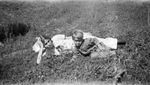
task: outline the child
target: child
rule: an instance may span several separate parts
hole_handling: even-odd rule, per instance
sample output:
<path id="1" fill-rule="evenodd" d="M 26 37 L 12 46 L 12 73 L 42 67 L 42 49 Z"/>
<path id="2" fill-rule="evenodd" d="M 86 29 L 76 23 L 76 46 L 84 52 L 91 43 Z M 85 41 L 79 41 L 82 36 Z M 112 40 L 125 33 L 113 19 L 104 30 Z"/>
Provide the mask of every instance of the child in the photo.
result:
<path id="1" fill-rule="evenodd" d="M 83 39 L 84 35 L 83 37 L 83 32 L 80 30 L 75 30 L 72 35 L 72 38 L 75 44 L 75 48 L 74 55 L 72 60 L 74 60 L 77 56 L 77 54 L 80 54 L 84 56 L 90 56 L 91 58 L 100 57 L 105 57 L 115 55 L 116 53 L 115 51 L 111 51 L 111 48 L 108 47 L 101 42 L 99 42 L 99 40 L 95 38 L 89 38 Z"/>

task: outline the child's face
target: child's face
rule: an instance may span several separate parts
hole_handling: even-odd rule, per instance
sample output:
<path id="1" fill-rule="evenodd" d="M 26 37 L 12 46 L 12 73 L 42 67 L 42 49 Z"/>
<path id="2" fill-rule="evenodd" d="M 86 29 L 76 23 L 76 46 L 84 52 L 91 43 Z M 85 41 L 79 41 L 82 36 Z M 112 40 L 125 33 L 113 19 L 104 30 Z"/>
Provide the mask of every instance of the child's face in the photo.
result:
<path id="1" fill-rule="evenodd" d="M 75 45 L 78 47 L 81 45 L 83 40 L 74 40 Z"/>

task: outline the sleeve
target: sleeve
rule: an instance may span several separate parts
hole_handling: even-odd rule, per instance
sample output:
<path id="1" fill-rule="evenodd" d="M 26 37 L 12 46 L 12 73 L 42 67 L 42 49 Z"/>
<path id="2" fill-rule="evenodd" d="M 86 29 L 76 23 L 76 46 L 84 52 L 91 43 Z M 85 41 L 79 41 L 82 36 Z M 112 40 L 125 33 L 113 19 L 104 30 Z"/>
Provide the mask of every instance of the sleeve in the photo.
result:
<path id="1" fill-rule="evenodd" d="M 85 51 L 79 49 L 79 52 L 84 55 L 89 55 L 91 52 L 92 51 L 97 47 L 99 43 L 98 39 L 94 38 L 88 38 L 87 40 L 86 38 L 86 43 L 92 46 L 93 47 L 91 47 Z"/>
<path id="2" fill-rule="evenodd" d="M 99 41 L 98 39 L 94 38 L 92 39 L 93 45 L 94 43 L 97 47 L 98 45 L 98 49 L 99 48 L 102 50 L 107 50 L 111 49 L 104 44 L 104 43 Z"/>
<path id="3" fill-rule="evenodd" d="M 100 43 L 98 39 L 94 38 L 91 38 L 90 40 L 90 44 L 91 42 L 93 45 L 90 49 L 89 48 L 87 52 L 90 52 L 94 50 L 98 47 Z"/>
<path id="4" fill-rule="evenodd" d="M 90 40 L 91 44 L 92 42 L 93 44 L 98 46 L 100 42 L 99 41 L 99 40 L 95 38 L 91 38 Z"/>
<path id="5" fill-rule="evenodd" d="M 75 61 L 73 60 L 77 58 L 79 54 L 79 50 L 75 47 L 73 51 L 73 55 L 71 61 Z"/>
<path id="6" fill-rule="evenodd" d="M 42 58 L 43 49 L 43 45 L 42 42 L 39 42 L 40 46 L 41 46 L 40 50 L 38 54 L 37 60 L 37 64 L 40 64 L 40 62 Z"/>
<path id="7" fill-rule="evenodd" d="M 78 55 L 80 53 L 78 48 L 75 47 L 73 51 L 74 56 L 75 55 Z"/>
<path id="8" fill-rule="evenodd" d="M 104 44 L 104 43 L 99 41 L 98 39 L 94 38 L 90 38 L 88 42 L 88 43 L 93 44 L 91 48 L 90 48 L 85 51 L 81 51 L 79 48 L 80 53 L 85 55 L 89 55 L 92 51 L 94 51 L 98 48 L 102 50 L 108 50 L 110 48 L 108 47 Z"/>
<path id="9" fill-rule="evenodd" d="M 78 49 L 78 52 L 82 54 L 83 55 L 88 55 L 92 52 L 91 51 L 89 48 L 87 51 L 85 51 Z"/>

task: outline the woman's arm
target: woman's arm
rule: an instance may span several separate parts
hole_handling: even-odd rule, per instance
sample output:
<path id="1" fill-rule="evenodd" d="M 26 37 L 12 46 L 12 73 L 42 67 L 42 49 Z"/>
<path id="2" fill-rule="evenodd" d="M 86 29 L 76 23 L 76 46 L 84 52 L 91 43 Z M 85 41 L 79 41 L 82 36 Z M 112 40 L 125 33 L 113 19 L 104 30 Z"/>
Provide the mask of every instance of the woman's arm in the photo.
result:
<path id="1" fill-rule="evenodd" d="M 44 50 L 43 45 L 43 43 L 40 41 L 38 42 L 40 46 L 41 47 L 39 52 L 38 55 L 37 60 L 37 64 L 40 64 L 40 62 L 42 58 L 43 48 Z"/>

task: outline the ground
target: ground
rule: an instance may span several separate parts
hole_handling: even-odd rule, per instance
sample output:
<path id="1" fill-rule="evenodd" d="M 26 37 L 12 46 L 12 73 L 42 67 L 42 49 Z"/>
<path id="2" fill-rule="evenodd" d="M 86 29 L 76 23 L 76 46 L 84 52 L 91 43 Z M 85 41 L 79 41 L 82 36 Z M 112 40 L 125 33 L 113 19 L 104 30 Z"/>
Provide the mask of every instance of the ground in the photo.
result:
<path id="1" fill-rule="evenodd" d="M 55 2 L 51 3 L 47 2 L 12 2 L 0 1 L 0 37 L 1 35 L 0 41 L 5 45 L 0 47 L 0 84 L 9 85 L 7 84 L 36 85 L 40 85 L 41 83 L 44 85 L 50 84 L 51 85 L 60 84 L 59 81 L 78 82 L 73 84 L 79 84 L 79 82 L 84 82 L 83 84 L 90 84 L 86 82 L 97 84 L 99 81 L 102 85 L 106 82 L 111 85 L 114 81 L 114 77 L 122 70 L 126 69 L 126 72 L 122 79 L 122 84 L 128 84 L 132 83 L 143 84 L 150 82 L 149 74 L 150 66 L 149 60 L 150 48 L 149 44 L 150 42 L 150 32 L 148 20 L 148 10 L 149 2 L 130 2 L 132 1 L 124 2 L 108 2 L 110 3 L 102 2 L 89 2 L 79 1 L 59 2 Z M 35 41 L 35 37 L 42 35 L 47 35 L 51 37 L 56 34 L 62 33 L 70 36 L 73 29 L 80 29 L 86 32 L 89 32 L 98 37 L 104 38 L 109 37 L 114 37 L 122 41 L 126 41 L 128 43 L 123 46 L 119 46 L 117 50 L 117 54 L 114 56 L 109 56 L 106 58 L 90 59 L 92 58 L 82 56 L 78 57 L 74 62 L 69 62 L 73 54 L 65 54 L 61 56 L 53 56 L 51 50 L 47 52 L 47 55 L 42 58 L 42 62 L 40 65 L 36 65 L 37 54 L 32 51 L 32 46 Z"/>

